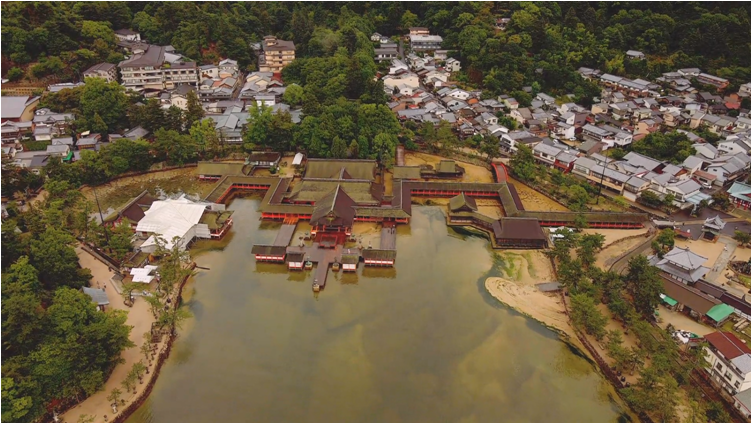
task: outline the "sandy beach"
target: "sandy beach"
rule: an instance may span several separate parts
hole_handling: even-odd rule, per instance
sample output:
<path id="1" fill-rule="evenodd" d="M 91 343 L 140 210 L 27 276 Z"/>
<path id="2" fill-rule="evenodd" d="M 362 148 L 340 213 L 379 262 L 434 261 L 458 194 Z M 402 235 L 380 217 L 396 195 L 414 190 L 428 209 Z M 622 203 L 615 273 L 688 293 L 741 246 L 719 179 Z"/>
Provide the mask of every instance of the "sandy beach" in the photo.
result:
<path id="1" fill-rule="evenodd" d="M 549 260 L 539 251 L 520 254 L 511 252 L 500 253 L 505 261 L 504 272 L 504 277 L 491 277 L 486 280 L 485 285 L 488 292 L 501 302 L 521 313 L 557 330 L 568 338 L 570 342 L 578 346 L 580 344 L 570 324 L 560 297 L 558 293 L 547 294 L 538 290 L 534 284 L 553 281 L 553 274 Z"/>

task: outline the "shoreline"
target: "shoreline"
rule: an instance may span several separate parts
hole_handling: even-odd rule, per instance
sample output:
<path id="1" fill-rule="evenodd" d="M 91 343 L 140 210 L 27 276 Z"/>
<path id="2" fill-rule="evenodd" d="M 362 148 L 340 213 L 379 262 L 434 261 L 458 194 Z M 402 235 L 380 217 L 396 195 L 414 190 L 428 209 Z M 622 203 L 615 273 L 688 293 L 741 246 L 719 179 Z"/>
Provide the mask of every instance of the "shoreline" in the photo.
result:
<path id="1" fill-rule="evenodd" d="M 486 291 L 500 303 L 526 317 L 557 333 L 560 340 L 589 361 L 598 374 L 608 382 L 609 394 L 613 401 L 617 403 L 632 420 L 632 422 L 642 422 L 641 418 L 633 411 L 622 397 L 622 395 L 605 373 L 599 362 L 580 340 L 575 329 L 571 325 L 563 301 L 563 297 L 560 291 L 549 294 L 541 292 L 535 287 L 500 277 L 488 277 L 485 282 Z"/>
<path id="2" fill-rule="evenodd" d="M 143 390 L 129 405 L 118 413 L 111 421 L 121 423 L 126 421 L 135 411 L 139 409 L 150 395 L 164 364 L 169 357 L 174 342 L 178 335 L 173 328 L 168 339 L 158 357 L 155 364 L 154 369 L 149 375 L 150 376 Z M 187 275 L 180 283 L 178 289 L 178 294 L 174 303 L 174 308 L 179 308 L 182 303 L 182 292 L 184 287 L 190 279 L 192 275 Z M 192 262 L 188 268 L 192 270 L 196 268 L 196 263 Z"/>

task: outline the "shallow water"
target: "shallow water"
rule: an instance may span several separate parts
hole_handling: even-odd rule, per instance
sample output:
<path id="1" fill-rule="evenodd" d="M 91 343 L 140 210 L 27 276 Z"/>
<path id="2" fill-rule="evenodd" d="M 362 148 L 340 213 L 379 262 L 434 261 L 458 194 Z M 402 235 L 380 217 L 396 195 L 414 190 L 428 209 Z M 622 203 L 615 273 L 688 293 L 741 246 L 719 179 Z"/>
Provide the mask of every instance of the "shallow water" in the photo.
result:
<path id="1" fill-rule="evenodd" d="M 502 306 L 482 288 L 486 277 L 498 274 L 495 256 L 484 239 L 462 235 L 446 228 L 440 207 L 414 207 L 411 225 L 398 227 L 397 260 L 395 269 L 363 269 L 362 263 L 357 274 L 330 273 L 326 289 L 315 299 L 311 291 L 312 273 L 288 273 L 284 265 L 256 264 L 250 253 L 253 244 L 273 242 L 278 225 L 259 221 L 258 199 L 236 199 L 229 207 L 235 210 L 232 239 L 222 251 L 206 251 L 196 258 L 197 263 L 212 270 L 200 272 L 187 287 L 188 306 L 196 317 L 183 329 L 148 401 L 130 418 L 130 422 L 359 421 L 499 421 L 588 422 L 616 421 L 622 412 L 609 397 L 609 388 L 590 363 L 570 350 L 552 331 Z"/>

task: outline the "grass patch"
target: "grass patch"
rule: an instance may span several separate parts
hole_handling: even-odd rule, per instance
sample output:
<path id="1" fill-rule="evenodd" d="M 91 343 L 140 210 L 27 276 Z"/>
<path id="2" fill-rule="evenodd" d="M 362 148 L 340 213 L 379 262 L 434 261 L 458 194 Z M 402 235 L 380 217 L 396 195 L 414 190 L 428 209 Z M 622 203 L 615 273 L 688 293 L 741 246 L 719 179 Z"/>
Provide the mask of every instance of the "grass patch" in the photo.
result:
<path id="1" fill-rule="evenodd" d="M 22 143 L 24 151 L 46 151 L 47 146 L 51 145 L 51 141 L 26 141 Z"/>
<path id="2" fill-rule="evenodd" d="M 501 260 L 500 263 L 500 268 L 502 272 L 507 278 L 515 280 L 519 280 L 521 277 L 521 267 L 515 261 L 520 258 L 518 254 L 510 253 L 505 252 L 499 255 Z"/>
<path id="3" fill-rule="evenodd" d="M 533 265 L 533 260 L 530 253 L 524 253 L 523 255 L 527 262 L 527 266 L 529 274 L 532 278 L 536 278 L 537 276 L 535 271 L 535 267 Z"/>
<path id="4" fill-rule="evenodd" d="M 750 288 L 751 280 L 750 276 L 741 274 L 739 274 L 738 277 L 741 283 L 744 285 L 748 288 Z"/>

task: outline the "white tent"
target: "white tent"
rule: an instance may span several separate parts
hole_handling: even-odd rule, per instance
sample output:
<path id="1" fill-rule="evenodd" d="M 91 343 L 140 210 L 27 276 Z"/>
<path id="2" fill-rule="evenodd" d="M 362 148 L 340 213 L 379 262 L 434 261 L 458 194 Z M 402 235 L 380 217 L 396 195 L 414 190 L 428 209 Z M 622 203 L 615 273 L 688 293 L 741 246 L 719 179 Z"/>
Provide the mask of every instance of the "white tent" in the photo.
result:
<path id="1" fill-rule="evenodd" d="M 196 203 L 184 198 L 180 198 L 154 202 L 137 225 L 136 231 L 140 233 L 151 234 L 147 240 L 141 245 L 141 251 L 152 254 L 157 248 L 156 239 L 157 235 L 165 240 L 165 248 L 169 249 L 173 247 L 173 237 L 179 237 L 179 244 L 181 249 L 185 249 L 188 243 L 195 237 L 210 238 L 211 234 L 207 225 L 199 223 L 203 214 L 209 204 Z"/>
<path id="2" fill-rule="evenodd" d="M 155 277 L 155 275 L 150 275 L 153 271 L 157 269 L 157 266 L 153 265 L 147 265 L 142 268 L 132 268 L 129 274 L 133 276 L 132 281 L 142 283 L 150 283 Z"/>
<path id="3" fill-rule="evenodd" d="M 292 165 L 295 166 L 301 165 L 304 158 L 304 154 L 302 153 L 296 153 L 293 160 Z"/>

